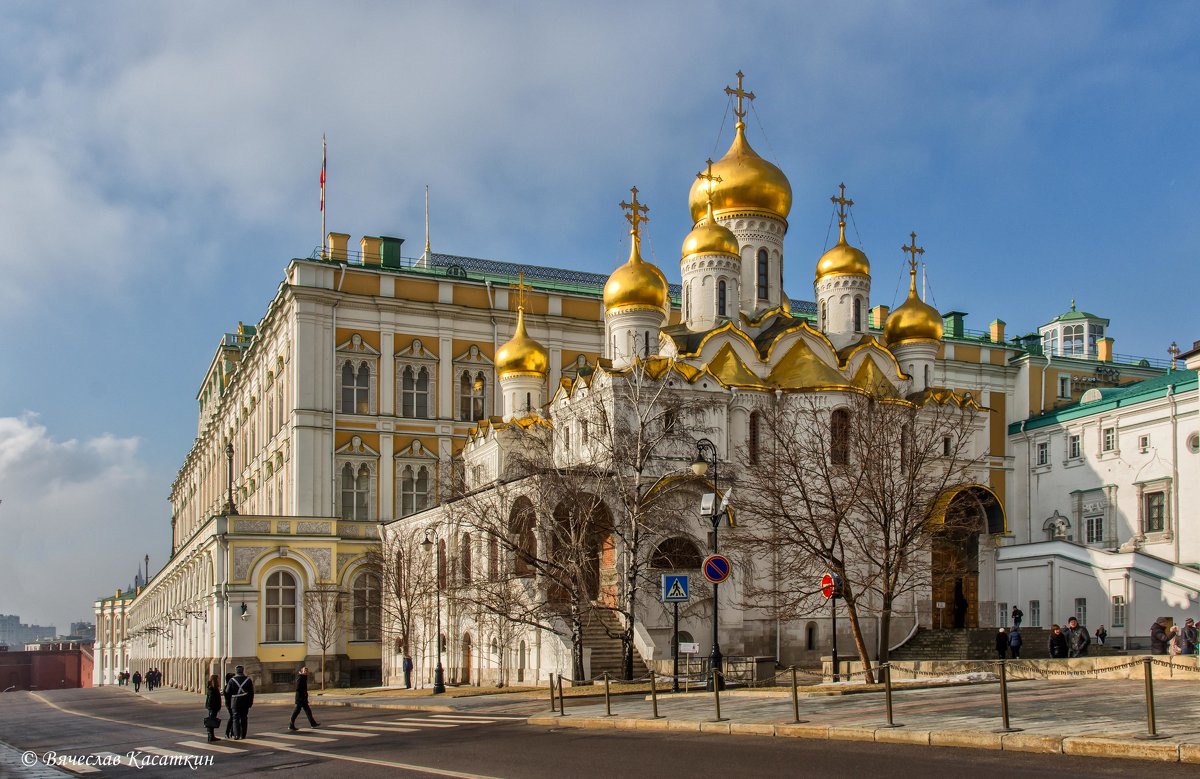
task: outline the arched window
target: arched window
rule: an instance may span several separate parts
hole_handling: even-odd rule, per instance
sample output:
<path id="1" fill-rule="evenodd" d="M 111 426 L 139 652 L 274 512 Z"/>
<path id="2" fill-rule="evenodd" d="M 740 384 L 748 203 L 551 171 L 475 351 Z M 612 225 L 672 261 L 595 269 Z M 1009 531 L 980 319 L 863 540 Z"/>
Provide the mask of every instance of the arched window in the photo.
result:
<path id="1" fill-rule="evenodd" d="M 291 573 L 285 570 L 277 570 L 269 575 L 266 582 L 265 600 L 265 641 L 270 642 L 292 642 L 296 640 L 297 592 L 296 580 Z"/>
<path id="2" fill-rule="evenodd" d="M 827 326 L 827 301 L 822 300 L 820 306 L 820 328 L 823 332 Z"/>
<path id="3" fill-rule="evenodd" d="M 514 550 L 513 563 L 513 574 L 519 577 L 529 577 L 534 575 L 534 566 L 537 556 L 537 543 L 534 525 L 534 512 L 532 507 L 526 500 L 514 507 L 512 518 L 510 522 L 510 531 Z"/>
<path id="4" fill-rule="evenodd" d="M 806 638 L 805 643 L 807 650 L 815 650 L 817 647 L 817 626 L 815 622 L 810 622 L 806 624 L 805 633 Z"/>
<path id="5" fill-rule="evenodd" d="M 1062 343 L 1062 354 L 1068 356 L 1076 356 L 1081 357 L 1085 356 L 1084 343 L 1084 326 L 1080 324 L 1078 325 L 1068 325 L 1063 328 Z"/>
<path id="6" fill-rule="evenodd" d="M 438 589 L 444 591 L 447 585 L 448 565 L 446 546 L 444 539 L 439 539 L 438 543 L 436 569 L 437 567 L 437 585 Z"/>
<path id="7" fill-rule="evenodd" d="M 831 463 L 835 465 L 845 465 L 849 463 L 850 439 L 850 417 L 848 409 L 840 408 L 832 411 L 830 430 L 830 453 Z"/>
<path id="8" fill-rule="evenodd" d="M 355 578 L 353 586 L 353 633 L 355 641 L 378 641 L 380 637 L 380 585 L 378 577 L 372 573 L 361 573 Z"/>
<path id="9" fill-rule="evenodd" d="M 406 465 L 401 469 L 400 486 L 400 499 L 399 504 L 401 516 L 407 516 L 424 510 L 429 507 L 429 469 L 425 466 L 418 466 Z"/>
<path id="10" fill-rule="evenodd" d="M 460 378 L 460 421 L 479 421 L 485 417 L 486 377 L 479 371 L 473 378 L 469 371 L 464 371 Z"/>
<path id="11" fill-rule="evenodd" d="M 760 249 L 757 255 L 757 283 L 758 291 L 757 295 L 759 300 L 767 300 L 769 297 L 769 259 L 767 249 Z"/>
<path id="12" fill-rule="evenodd" d="M 460 540 L 460 552 L 461 574 L 462 582 L 468 584 L 472 582 L 472 549 L 471 545 L 472 541 L 470 533 L 463 533 Z"/>
<path id="13" fill-rule="evenodd" d="M 488 540 L 488 579 L 494 581 L 499 578 L 499 546 L 498 539 L 494 536 L 490 536 Z"/>
<path id="14" fill-rule="evenodd" d="M 855 332 L 861 332 L 863 328 L 862 325 L 863 318 L 862 313 L 862 300 L 859 296 L 854 299 L 853 317 L 854 319 L 854 328 Z"/>
<path id="15" fill-rule="evenodd" d="M 369 512 L 370 470 L 365 464 L 359 466 L 357 472 L 351 463 L 346 463 L 343 467 L 341 473 L 341 501 L 342 507 L 341 518 L 346 519 L 364 521 L 370 519 Z"/>
<path id="16" fill-rule="evenodd" d="M 684 318 L 688 317 L 691 310 L 691 286 L 690 283 L 685 286 L 685 290 L 683 309 L 683 314 Z"/>
<path id="17" fill-rule="evenodd" d="M 349 414 L 369 414 L 369 399 L 370 367 L 366 361 L 360 363 L 356 370 L 352 362 L 347 361 L 343 364 L 342 373 L 342 393 L 341 412 Z"/>
<path id="18" fill-rule="evenodd" d="M 651 568 L 665 570 L 691 570 L 701 568 L 702 556 L 697 546 L 691 539 L 684 537 L 672 537 L 664 540 L 654 549 L 651 558 Z"/>
<path id="19" fill-rule="evenodd" d="M 760 434 L 761 412 L 755 411 L 750 414 L 749 421 L 748 450 L 748 455 L 750 464 L 755 465 L 759 465 L 760 455 Z"/>
<path id="20" fill-rule="evenodd" d="M 727 286 L 725 280 L 719 280 L 717 288 L 717 315 L 722 317 L 727 316 L 726 310 L 727 308 Z"/>

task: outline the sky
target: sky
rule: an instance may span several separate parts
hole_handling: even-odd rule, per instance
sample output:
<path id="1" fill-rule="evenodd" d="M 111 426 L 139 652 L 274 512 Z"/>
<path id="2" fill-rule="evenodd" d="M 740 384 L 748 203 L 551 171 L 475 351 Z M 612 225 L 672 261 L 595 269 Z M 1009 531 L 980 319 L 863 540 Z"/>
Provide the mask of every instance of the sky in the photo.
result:
<path id="1" fill-rule="evenodd" d="M 205 2 L 5 2 L 0 14 L 0 324 L 0 612 L 59 627 L 90 616 L 93 600 L 131 582 L 145 554 L 156 571 L 170 552 L 168 489 L 196 434 L 196 393 L 222 333 L 261 318 L 291 257 L 307 257 L 320 243 L 319 178 L 322 134 L 328 137 L 327 229 L 351 234 L 404 236 L 411 257 L 423 247 L 425 185 L 430 188 L 433 251 L 607 273 L 627 257 L 628 235 L 618 204 L 634 185 L 651 211 L 643 252 L 677 282 L 679 248 L 690 227 L 686 196 L 696 173 L 728 149 L 734 121 L 724 89 L 741 69 L 756 96 L 748 121 L 749 142 L 790 177 L 794 196 L 786 242 L 785 290 L 810 301 L 815 261 L 837 236 L 829 199 L 843 180 L 855 202 L 850 237 L 872 261 L 872 303 L 898 304 L 906 291 L 903 246 L 912 230 L 925 250 L 931 304 L 968 313 L 967 328 L 982 330 L 999 317 L 1013 334 L 1032 332 L 1072 304 L 1109 319 L 1117 353 L 1162 358 L 1173 339 L 1185 348 L 1200 336 L 1192 311 L 1200 274 L 1200 153 L 1200 17 L 1184 2 L 741 2 L 679 2 L 539 3 Z"/>

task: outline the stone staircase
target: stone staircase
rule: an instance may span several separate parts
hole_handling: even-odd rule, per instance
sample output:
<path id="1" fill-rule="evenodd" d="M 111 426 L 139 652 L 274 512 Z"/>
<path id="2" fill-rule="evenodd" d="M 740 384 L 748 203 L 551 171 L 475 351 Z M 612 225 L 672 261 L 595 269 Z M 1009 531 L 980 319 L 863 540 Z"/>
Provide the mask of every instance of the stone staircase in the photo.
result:
<path id="1" fill-rule="evenodd" d="M 607 672 L 615 678 L 620 678 L 622 669 L 622 645 L 620 639 L 611 636 L 619 633 L 621 629 L 619 618 L 610 611 L 595 610 L 585 618 L 583 634 L 585 648 L 591 649 L 591 674 L 593 678 Z M 635 654 L 635 673 L 637 659 Z"/>
<path id="2" fill-rule="evenodd" d="M 891 658 L 895 660 L 977 660 L 997 658 L 995 642 L 998 628 L 949 629 L 937 630 L 921 628 L 907 643 L 891 652 Z M 1021 657 L 1030 659 L 1049 658 L 1049 628 L 1021 627 L 1023 642 L 1021 649 Z M 1093 641 L 1088 652 L 1089 656 L 1107 656 L 1124 654 L 1122 650 L 1112 645 L 1102 646 Z"/>

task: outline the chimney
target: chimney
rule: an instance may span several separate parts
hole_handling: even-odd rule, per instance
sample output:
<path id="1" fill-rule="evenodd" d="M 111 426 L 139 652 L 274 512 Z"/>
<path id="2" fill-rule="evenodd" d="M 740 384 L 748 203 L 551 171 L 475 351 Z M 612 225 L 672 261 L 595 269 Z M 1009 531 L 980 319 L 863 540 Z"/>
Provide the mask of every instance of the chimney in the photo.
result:
<path id="1" fill-rule="evenodd" d="M 1113 357 L 1114 339 L 1110 337 L 1100 338 L 1097 344 L 1097 359 L 1102 362 L 1113 362 Z"/>
<path id="2" fill-rule="evenodd" d="M 878 329 L 882 329 L 885 325 L 890 312 L 889 306 L 883 305 L 877 305 L 871 309 L 871 320 L 872 326 Z"/>
<path id="3" fill-rule="evenodd" d="M 398 269 L 402 268 L 401 249 L 404 239 L 386 236 L 381 236 L 379 240 L 381 241 L 381 259 L 382 267 L 392 269 Z"/>
<path id="4" fill-rule="evenodd" d="M 943 314 L 943 319 L 945 335 L 951 337 L 962 338 L 964 335 L 964 320 L 967 312 L 950 311 Z"/>
<path id="5" fill-rule="evenodd" d="M 995 343 L 1003 343 L 1005 339 L 1005 327 L 1006 323 L 1002 320 L 996 319 L 991 322 L 990 327 L 990 340 Z"/>
<path id="6" fill-rule="evenodd" d="M 1185 367 L 1189 370 L 1200 370 L 1200 340 L 1195 340 L 1191 350 L 1180 355 L 1184 361 Z"/>
<path id="7" fill-rule="evenodd" d="M 338 261 L 348 261 L 348 241 L 350 237 L 348 234 L 328 232 L 327 255 L 327 259 Z"/>
<path id="8" fill-rule="evenodd" d="M 381 255 L 382 239 L 375 237 L 365 236 L 360 239 L 360 247 L 363 264 L 369 266 L 377 266 L 381 265 Z"/>

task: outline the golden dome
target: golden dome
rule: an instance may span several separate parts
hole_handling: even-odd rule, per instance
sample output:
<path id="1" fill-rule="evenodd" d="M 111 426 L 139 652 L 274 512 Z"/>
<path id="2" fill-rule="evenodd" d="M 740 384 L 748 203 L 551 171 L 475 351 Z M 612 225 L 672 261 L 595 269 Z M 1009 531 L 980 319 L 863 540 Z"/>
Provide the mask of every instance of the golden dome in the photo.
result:
<path id="1" fill-rule="evenodd" d="M 618 309 L 624 310 L 653 309 L 665 314 L 669 313 L 670 303 L 668 282 L 659 268 L 641 258 L 639 248 L 640 240 L 636 232 L 631 231 L 632 243 L 629 260 L 612 273 L 604 286 L 603 299 L 606 312 L 612 313 Z"/>
<path id="2" fill-rule="evenodd" d="M 944 327 L 942 319 L 937 310 L 920 299 L 916 292 L 915 281 L 916 271 L 914 267 L 910 271 L 910 288 L 907 300 L 888 315 L 884 329 L 885 342 L 890 346 L 912 341 L 931 340 L 939 340 L 943 337 Z"/>
<path id="3" fill-rule="evenodd" d="M 706 215 L 708 204 L 708 189 L 712 191 L 712 207 L 718 216 L 734 212 L 756 212 L 787 220 L 792 201 L 792 193 L 789 181 L 778 167 L 760 157 L 750 146 L 745 136 L 745 124 L 739 120 L 736 127 L 735 138 L 727 154 L 712 166 L 711 175 L 718 177 L 720 181 L 697 179 L 690 188 L 689 203 L 693 223 L 699 223 Z"/>
<path id="4" fill-rule="evenodd" d="M 525 326 L 522 308 L 518 308 L 518 315 L 515 333 L 511 340 L 502 345 L 496 353 L 495 366 L 500 378 L 516 375 L 532 375 L 547 376 L 549 371 L 549 353 L 547 349 L 528 335 Z"/>
<path id="5" fill-rule="evenodd" d="M 682 247 L 682 256 L 685 258 L 696 255 L 725 255 L 739 258 L 739 247 L 737 239 L 731 231 L 717 222 L 713 213 L 711 204 L 709 204 L 706 218 L 702 224 L 698 224 L 686 237 Z"/>
<path id="6" fill-rule="evenodd" d="M 848 244 L 845 235 L 845 222 L 841 220 L 839 224 L 840 234 L 837 244 L 824 253 L 817 263 L 816 270 L 816 280 L 833 275 L 855 275 L 870 276 L 870 266 L 867 256 L 859 249 Z"/>

